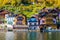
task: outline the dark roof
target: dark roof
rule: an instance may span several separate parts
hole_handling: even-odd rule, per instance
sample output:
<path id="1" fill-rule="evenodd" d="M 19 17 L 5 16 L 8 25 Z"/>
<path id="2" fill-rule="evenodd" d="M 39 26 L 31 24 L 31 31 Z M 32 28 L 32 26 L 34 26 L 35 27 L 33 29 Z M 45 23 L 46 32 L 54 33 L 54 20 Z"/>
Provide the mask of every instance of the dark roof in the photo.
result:
<path id="1" fill-rule="evenodd" d="M 47 15 L 49 13 L 47 12 L 40 12 L 39 15 L 39 17 L 43 17 Z"/>
<path id="2" fill-rule="evenodd" d="M 48 9 L 49 14 L 50 13 L 52 9 Z"/>
<path id="3" fill-rule="evenodd" d="M 54 9 L 53 9 L 49 12 L 52 13 L 58 13 L 58 11 Z"/>
<path id="4" fill-rule="evenodd" d="M 3 12 L 5 10 L 0 10 L 0 12 Z"/>
<path id="5" fill-rule="evenodd" d="M 15 17 L 19 15 L 17 14 L 12 15 Z"/>
<path id="6" fill-rule="evenodd" d="M 8 14 L 10 12 L 7 10 L 0 10 L 0 14 Z"/>

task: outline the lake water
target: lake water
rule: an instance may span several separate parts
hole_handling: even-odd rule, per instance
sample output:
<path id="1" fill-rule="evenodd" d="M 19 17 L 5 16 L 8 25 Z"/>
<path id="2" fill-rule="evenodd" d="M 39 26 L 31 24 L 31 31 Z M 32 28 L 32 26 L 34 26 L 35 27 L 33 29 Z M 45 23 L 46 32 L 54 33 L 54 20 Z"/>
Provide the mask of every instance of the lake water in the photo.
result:
<path id="1" fill-rule="evenodd" d="M 0 32 L 0 40 L 60 40 L 60 32 L 46 32 L 42 33 L 38 32 Z"/>

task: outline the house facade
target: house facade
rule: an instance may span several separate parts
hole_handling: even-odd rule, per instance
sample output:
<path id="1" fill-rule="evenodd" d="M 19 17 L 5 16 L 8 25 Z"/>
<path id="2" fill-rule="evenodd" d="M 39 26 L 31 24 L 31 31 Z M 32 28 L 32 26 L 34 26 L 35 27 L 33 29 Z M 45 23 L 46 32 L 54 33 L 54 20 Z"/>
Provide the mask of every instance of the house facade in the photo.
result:
<path id="1" fill-rule="evenodd" d="M 5 19 L 5 15 L 10 13 L 8 12 L 10 11 L 4 10 L 0 10 L 0 24 L 4 24 L 6 20 Z"/>
<path id="2" fill-rule="evenodd" d="M 13 27 L 14 30 L 16 30 L 16 29 L 21 31 L 22 30 L 28 30 L 27 21 L 27 19 L 25 15 L 23 14 L 17 14 L 17 16 L 15 18 L 15 23 Z"/>
<path id="3" fill-rule="evenodd" d="M 15 23 L 15 14 L 14 13 L 10 13 L 5 15 L 5 19 L 7 23 L 7 24 L 12 25 L 16 24 Z"/>
<path id="4" fill-rule="evenodd" d="M 23 14 L 18 14 L 15 18 L 15 24 L 18 25 L 27 25 L 27 19 L 25 15 Z"/>
<path id="5" fill-rule="evenodd" d="M 56 29 L 57 27 L 56 23 L 58 20 L 58 13 L 54 10 L 49 11 L 51 12 L 44 12 L 44 11 L 39 14 L 40 25 L 40 29 L 41 27 L 45 28 L 52 27 L 50 28 Z"/>
<path id="6" fill-rule="evenodd" d="M 28 20 L 29 30 L 35 30 L 39 28 L 39 26 L 38 19 L 34 17 L 32 17 Z"/>

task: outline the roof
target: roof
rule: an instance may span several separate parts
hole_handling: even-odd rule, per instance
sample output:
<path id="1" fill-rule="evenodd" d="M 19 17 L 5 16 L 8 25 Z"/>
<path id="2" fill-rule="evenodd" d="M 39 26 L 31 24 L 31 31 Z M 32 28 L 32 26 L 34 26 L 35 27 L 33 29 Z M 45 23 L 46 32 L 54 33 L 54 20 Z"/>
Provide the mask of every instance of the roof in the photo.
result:
<path id="1" fill-rule="evenodd" d="M 49 13 L 47 12 L 40 12 L 39 15 L 39 17 L 43 17 L 47 15 Z"/>
<path id="2" fill-rule="evenodd" d="M 27 19 L 26 15 L 25 15 L 21 13 L 19 14 L 15 14 L 14 17 L 17 17 L 21 15 L 25 17 L 25 19 Z"/>
<path id="3" fill-rule="evenodd" d="M 51 13 L 58 13 L 58 11 L 54 9 L 49 12 Z"/>
<path id="4" fill-rule="evenodd" d="M 28 22 L 38 22 L 38 19 L 34 17 L 33 17 L 29 19 Z"/>
<path id="5" fill-rule="evenodd" d="M 7 10 L 0 10 L 0 15 L 3 14 L 8 14 L 10 12 Z"/>
<path id="6" fill-rule="evenodd" d="M 13 15 L 9 15 L 9 17 L 15 17 L 19 15 L 16 14 L 11 14 Z"/>
<path id="7" fill-rule="evenodd" d="M 17 15 L 22 15 L 26 17 L 27 16 L 22 13 L 21 13 Z"/>

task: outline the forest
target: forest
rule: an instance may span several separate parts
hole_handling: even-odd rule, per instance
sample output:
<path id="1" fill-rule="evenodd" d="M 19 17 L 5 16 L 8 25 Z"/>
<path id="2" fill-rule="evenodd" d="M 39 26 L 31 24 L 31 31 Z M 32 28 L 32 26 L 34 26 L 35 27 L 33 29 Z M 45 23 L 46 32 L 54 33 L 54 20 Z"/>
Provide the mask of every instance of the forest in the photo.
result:
<path id="1" fill-rule="evenodd" d="M 29 19 L 32 15 L 37 14 L 38 14 L 41 9 L 45 7 L 48 8 L 52 8 L 52 9 L 56 7 L 59 7 L 60 9 L 60 0 L 0 0 L 0 10 L 5 9 L 3 10 L 7 10 L 16 14 L 21 14 L 19 13 L 25 14 Z"/>

